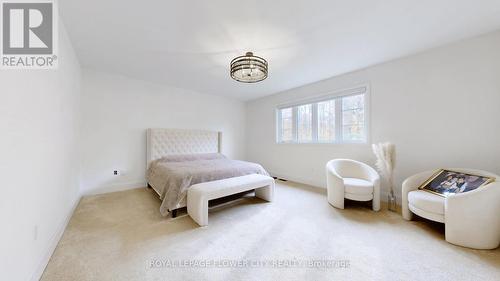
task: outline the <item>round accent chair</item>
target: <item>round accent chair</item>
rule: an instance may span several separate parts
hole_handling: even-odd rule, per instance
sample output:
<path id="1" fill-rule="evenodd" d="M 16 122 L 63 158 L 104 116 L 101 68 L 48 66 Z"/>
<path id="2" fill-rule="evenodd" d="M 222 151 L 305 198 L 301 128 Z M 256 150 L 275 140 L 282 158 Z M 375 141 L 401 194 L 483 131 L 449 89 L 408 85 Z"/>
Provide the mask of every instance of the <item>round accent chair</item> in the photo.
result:
<path id="1" fill-rule="evenodd" d="M 347 159 L 336 159 L 329 161 L 326 165 L 328 202 L 333 206 L 337 208 L 344 209 L 344 198 L 357 201 L 368 201 L 372 200 L 372 208 L 375 212 L 380 210 L 380 178 L 378 174 L 373 168 L 366 164 L 358 161 Z"/>
<path id="2" fill-rule="evenodd" d="M 427 219 L 445 224 L 445 238 L 447 242 L 461 246 L 477 249 L 493 249 L 498 247 L 500 243 L 500 187 L 499 176 L 485 171 L 459 168 L 449 169 L 450 170 L 465 173 L 486 176 L 495 178 L 496 181 L 484 186 L 471 191 L 455 194 L 449 194 L 446 198 L 417 188 L 421 185 L 435 173 L 435 170 L 423 172 L 410 177 L 405 180 L 402 185 L 402 214 L 405 220 L 411 220 L 414 214 Z"/>

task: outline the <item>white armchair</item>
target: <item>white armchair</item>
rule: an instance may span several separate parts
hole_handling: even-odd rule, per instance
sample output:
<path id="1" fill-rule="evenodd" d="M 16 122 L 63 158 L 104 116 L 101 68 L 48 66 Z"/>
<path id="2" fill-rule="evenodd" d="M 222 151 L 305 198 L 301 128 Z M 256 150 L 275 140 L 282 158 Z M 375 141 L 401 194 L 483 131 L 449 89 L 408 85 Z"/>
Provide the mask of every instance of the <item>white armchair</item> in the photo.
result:
<path id="1" fill-rule="evenodd" d="M 328 202 L 335 207 L 344 209 L 344 200 L 345 198 L 358 201 L 368 201 L 372 200 L 372 207 L 374 211 L 380 211 L 380 178 L 377 172 L 368 165 L 358 161 L 346 159 L 335 159 L 330 161 L 326 165 Z"/>
<path id="2" fill-rule="evenodd" d="M 404 219 L 411 220 L 414 214 L 427 219 L 443 223 L 445 224 L 445 238 L 447 242 L 466 247 L 477 249 L 493 249 L 498 247 L 500 243 L 500 182 L 495 182 L 491 183 L 486 186 L 465 193 L 453 194 L 444 197 L 437 195 L 418 189 L 421 184 L 435 173 L 435 171 L 426 171 L 407 178 L 402 185 L 402 212 Z M 487 176 L 496 178 L 498 180 L 500 176 L 485 171 L 468 169 L 454 169 L 449 170 Z"/>

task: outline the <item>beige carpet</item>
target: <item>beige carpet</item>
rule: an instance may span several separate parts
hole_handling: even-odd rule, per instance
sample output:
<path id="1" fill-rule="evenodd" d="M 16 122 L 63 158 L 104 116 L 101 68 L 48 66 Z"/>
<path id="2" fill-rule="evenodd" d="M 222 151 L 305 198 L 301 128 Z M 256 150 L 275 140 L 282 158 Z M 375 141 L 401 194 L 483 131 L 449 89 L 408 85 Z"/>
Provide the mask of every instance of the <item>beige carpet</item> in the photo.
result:
<path id="1" fill-rule="evenodd" d="M 500 280 L 500 250 L 488 251 L 472 250 L 448 244 L 444 239 L 443 225 L 422 220 L 410 222 L 404 221 L 400 215 L 386 211 L 376 213 L 370 210 L 369 205 L 349 202 L 344 210 L 335 209 L 327 203 L 325 192 L 299 184 L 278 182 L 275 202 L 269 203 L 249 196 L 210 210 L 208 227 L 200 228 L 185 214 L 175 219 L 162 218 L 158 211 L 160 204 L 153 191 L 144 188 L 89 197 L 82 199 L 44 273 L 41 280 L 325 280 Z M 197 267 L 175 267 L 180 263 L 193 264 Z M 229 265 L 239 261 L 235 266 Z"/>

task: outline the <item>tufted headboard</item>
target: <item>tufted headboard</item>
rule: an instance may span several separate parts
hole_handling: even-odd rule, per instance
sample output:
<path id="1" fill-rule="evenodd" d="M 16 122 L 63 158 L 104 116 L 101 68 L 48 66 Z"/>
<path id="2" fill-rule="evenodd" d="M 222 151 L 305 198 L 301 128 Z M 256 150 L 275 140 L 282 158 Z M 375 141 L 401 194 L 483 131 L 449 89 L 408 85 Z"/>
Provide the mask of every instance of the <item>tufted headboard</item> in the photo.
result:
<path id="1" fill-rule="evenodd" d="M 198 130 L 172 129 L 151 128 L 147 130 L 147 167 L 153 161 L 167 155 L 191 154 L 206 153 L 217 153 L 221 151 L 221 132 Z"/>

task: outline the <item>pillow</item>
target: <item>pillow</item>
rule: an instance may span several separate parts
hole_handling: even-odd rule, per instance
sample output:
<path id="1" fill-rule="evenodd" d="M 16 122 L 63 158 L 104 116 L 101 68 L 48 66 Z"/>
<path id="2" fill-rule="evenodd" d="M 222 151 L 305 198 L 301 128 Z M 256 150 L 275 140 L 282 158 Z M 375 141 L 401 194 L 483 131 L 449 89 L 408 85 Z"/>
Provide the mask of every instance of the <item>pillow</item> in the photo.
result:
<path id="1" fill-rule="evenodd" d="M 219 153 L 202 153 L 198 154 L 187 154 L 171 155 L 165 156 L 159 159 L 159 162 L 182 162 L 200 160 L 209 160 L 220 159 L 224 159 L 226 158 L 223 154 Z"/>

